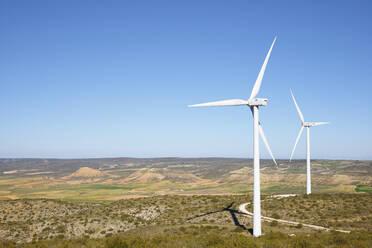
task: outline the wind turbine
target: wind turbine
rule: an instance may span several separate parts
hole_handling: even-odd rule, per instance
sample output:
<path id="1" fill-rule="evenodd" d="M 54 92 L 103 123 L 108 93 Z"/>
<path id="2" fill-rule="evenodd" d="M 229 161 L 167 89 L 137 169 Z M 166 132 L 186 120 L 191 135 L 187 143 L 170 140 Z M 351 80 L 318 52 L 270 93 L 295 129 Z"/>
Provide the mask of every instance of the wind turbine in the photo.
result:
<path id="1" fill-rule="evenodd" d="M 190 105 L 187 107 L 196 107 L 219 106 L 239 106 L 243 105 L 249 106 L 253 115 L 253 122 L 254 126 L 253 131 L 254 135 L 253 141 L 254 163 L 254 186 L 253 209 L 253 234 L 256 238 L 261 235 L 261 222 L 260 187 L 260 167 L 259 146 L 259 142 L 258 135 L 260 135 L 271 157 L 276 165 L 277 165 L 276 161 L 272 153 L 266 138 L 263 131 L 261 124 L 259 121 L 259 112 L 258 110 L 259 106 L 266 106 L 269 99 L 261 98 L 255 98 L 259 91 L 264 74 L 271 52 L 276 40 L 276 36 L 273 42 L 265 59 L 257 78 L 253 88 L 250 96 L 248 100 L 236 99 L 227 100 L 204 103 L 200 104 Z"/>
<path id="2" fill-rule="evenodd" d="M 300 137 L 303 131 L 304 127 L 306 127 L 307 134 L 306 143 L 306 147 L 307 171 L 307 194 L 311 194 L 311 181 L 310 160 L 310 127 L 322 125 L 327 124 L 329 124 L 329 122 L 305 122 L 303 115 L 298 105 L 292 92 L 292 90 L 290 90 L 291 95 L 302 123 L 302 125 L 300 131 L 297 136 L 295 144 L 292 150 L 289 162 L 291 162 L 294 152 Z"/>

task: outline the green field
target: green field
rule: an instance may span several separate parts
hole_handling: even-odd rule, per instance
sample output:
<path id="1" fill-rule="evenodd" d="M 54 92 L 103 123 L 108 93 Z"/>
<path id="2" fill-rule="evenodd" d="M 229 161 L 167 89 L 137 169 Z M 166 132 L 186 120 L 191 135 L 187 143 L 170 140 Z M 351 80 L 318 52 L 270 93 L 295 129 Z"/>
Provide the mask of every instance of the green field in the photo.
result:
<path id="1" fill-rule="evenodd" d="M 364 185 L 357 185 L 357 187 L 355 189 L 356 192 L 361 192 L 372 193 L 372 186 Z"/>

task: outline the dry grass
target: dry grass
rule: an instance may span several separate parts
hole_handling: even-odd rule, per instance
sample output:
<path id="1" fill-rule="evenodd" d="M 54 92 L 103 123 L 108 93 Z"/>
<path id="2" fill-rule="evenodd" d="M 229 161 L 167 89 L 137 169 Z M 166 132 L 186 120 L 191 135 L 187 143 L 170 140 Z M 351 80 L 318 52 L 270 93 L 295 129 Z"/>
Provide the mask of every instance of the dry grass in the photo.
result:
<path id="1" fill-rule="evenodd" d="M 248 235 L 247 229 L 252 228 L 251 219 L 238 211 L 238 206 L 242 203 L 251 201 L 251 195 L 236 195 L 212 196 L 202 195 L 186 196 L 167 195 L 161 196 L 113 201 L 70 202 L 44 199 L 26 200 L 12 200 L 0 201 L 0 240 L 8 240 L 18 242 L 27 242 L 63 237 L 68 239 L 81 237 L 100 238 L 123 233 L 127 235 L 154 235 L 166 232 L 170 235 L 193 234 L 202 232 L 198 229 L 207 227 L 215 232 L 223 234 L 240 232 Z M 372 198 L 366 194 L 317 194 L 309 196 L 304 195 L 280 199 L 273 199 L 268 196 L 263 196 L 263 215 L 307 223 L 332 227 L 342 229 L 368 232 L 372 231 Z M 263 223 L 263 233 L 276 232 L 302 234 L 316 233 L 316 231 L 306 228 L 298 228 L 276 223 Z"/>
<path id="2" fill-rule="evenodd" d="M 279 199 L 268 199 L 262 203 L 263 215 L 273 217 L 274 215 L 282 219 L 302 222 L 327 227 L 351 230 L 366 231 L 372 231 L 372 198 L 370 194 L 313 194 L 309 195 L 300 195 L 295 197 L 291 197 Z"/>

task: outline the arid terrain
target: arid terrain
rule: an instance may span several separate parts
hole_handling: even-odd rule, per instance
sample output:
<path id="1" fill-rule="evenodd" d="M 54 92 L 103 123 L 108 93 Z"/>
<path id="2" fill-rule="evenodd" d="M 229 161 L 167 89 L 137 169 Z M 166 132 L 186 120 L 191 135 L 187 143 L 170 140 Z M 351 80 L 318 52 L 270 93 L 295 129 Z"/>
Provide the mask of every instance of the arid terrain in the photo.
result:
<path id="1" fill-rule="evenodd" d="M 280 218 L 318 225 L 333 229 L 344 229 L 352 232 L 344 233 L 320 231 L 300 225 L 293 226 L 276 222 L 263 222 L 263 231 L 265 235 L 258 240 L 253 238 L 250 233 L 252 226 L 252 219 L 237 209 L 239 204 L 252 201 L 251 194 L 214 196 L 207 195 L 181 196 L 174 195 L 149 197 L 116 201 L 72 202 L 56 200 L 42 199 L 0 200 L 1 217 L 0 228 L 0 247 L 15 247 L 26 242 L 30 247 L 76 247 L 82 246 L 87 247 L 158 247 L 163 242 L 166 247 L 176 247 L 180 245 L 186 247 L 238 247 L 247 242 L 270 244 L 270 240 L 277 245 L 269 247 L 313 247 L 314 240 L 309 241 L 309 235 L 317 235 L 317 244 L 326 245 L 322 247 L 340 247 L 339 244 L 354 244 L 349 247 L 370 247 L 372 240 L 372 198 L 370 194 L 363 193 L 343 194 L 314 194 L 309 196 L 303 195 L 294 196 L 278 199 L 268 196 L 263 197 L 263 214 L 275 218 Z M 306 244 L 308 246 L 298 246 L 298 242 Z M 196 240 L 189 244 L 191 236 Z M 291 242 L 295 246 L 283 246 Z"/>
<path id="2" fill-rule="evenodd" d="M 115 200 L 136 197 L 170 194 L 186 195 L 205 194 L 244 194 L 252 191 L 253 177 L 252 160 L 246 159 L 218 158 L 166 158 L 146 159 L 124 158 L 114 158 L 110 159 L 80 159 L 72 160 L 42 159 L 0 159 L 0 199 L 44 198 L 74 200 Z M 368 186 L 372 186 L 372 161 L 317 160 L 313 160 L 312 165 L 312 181 L 314 193 L 369 191 Z M 269 160 L 263 160 L 261 168 L 261 186 L 263 193 L 272 194 L 277 193 L 296 193 L 300 194 L 304 192 L 306 180 L 305 161 L 299 160 L 288 163 L 288 161 L 279 161 L 278 168 Z"/>
<path id="3" fill-rule="evenodd" d="M 275 167 L 270 160 L 263 160 L 261 172 L 262 194 L 262 216 L 320 226 L 333 230 L 344 230 L 351 233 L 318 230 L 301 224 L 291 225 L 276 221 L 263 221 L 263 237 L 256 239 L 251 236 L 252 218 L 238 208 L 246 202 L 246 210 L 252 212 L 252 160 L 224 158 L 166 158 L 148 159 L 115 158 L 111 159 L 90 159 L 68 160 L 46 159 L 0 159 L 0 247 L 243 247 L 372 247 L 372 161 L 315 160 L 312 164 L 313 195 L 305 195 L 305 161 L 279 161 L 279 167 Z M 285 193 L 289 197 L 277 197 Z"/>

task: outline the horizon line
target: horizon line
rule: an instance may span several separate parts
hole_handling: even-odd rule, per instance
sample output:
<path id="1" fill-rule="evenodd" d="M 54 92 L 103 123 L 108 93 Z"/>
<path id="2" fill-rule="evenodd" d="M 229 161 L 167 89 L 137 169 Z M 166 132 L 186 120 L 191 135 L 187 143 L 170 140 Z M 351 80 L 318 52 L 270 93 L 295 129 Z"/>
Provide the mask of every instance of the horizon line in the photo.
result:
<path id="1" fill-rule="evenodd" d="M 227 159 L 242 159 L 253 160 L 253 157 L 238 157 L 230 156 L 232 157 L 226 156 L 197 156 L 193 157 L 189 156 L 158 156 L 149 157 L 145 156 L 144 157 L 132 156 L 111 156 L 105 157 L 107 156 L 97 157 L 28 157 L 0 157 L 0 160 L 13 159 L 11 160 L 22 159 L 38 159 L 49 160 L 47 159 L 54 160 L 74 160 L 97 159 L 173 159 L 210 159 L 214 158 Z M 356 161 L 360 160 L 365 161 L 371 161 L 372 158 L 367 159 L 359 158 L 314 158 L 311 160 L 351 160 Z M 277 160 L 281 161 L 285 160 L 289 161 L 289 158 L 278 158 Z M 306 158 L 296 158 L 292 160 L 306 160 Z M 273 160 L 270 158 L 259 158 L 262 160 Z"/>

